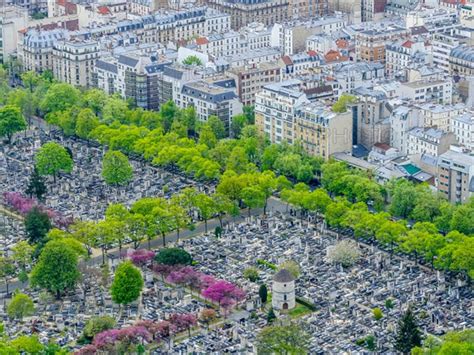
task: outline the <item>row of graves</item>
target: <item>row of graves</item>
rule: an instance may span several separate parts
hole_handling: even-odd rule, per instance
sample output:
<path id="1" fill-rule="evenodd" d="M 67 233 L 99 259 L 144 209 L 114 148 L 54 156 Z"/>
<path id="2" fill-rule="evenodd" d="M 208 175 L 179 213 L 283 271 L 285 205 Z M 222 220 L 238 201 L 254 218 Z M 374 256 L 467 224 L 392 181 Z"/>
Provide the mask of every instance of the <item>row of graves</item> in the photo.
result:
<path id="1" fill-rule="evenodd" d="M 276 265 L 286 260 L 292 260 L 299 264 L 302 273 L 296 281 L 296 296 L 315 305 L 317 310 L 300 318 L 311 335 L 310 353 L 337 353 L 362 351 L 355 341 L 370 335 L 375 336 L 378 351 L 390 352 L 398 321 L 409 305 L 415 310 L 422 332 L 438 335 L 450 330 L 474 327 L 474 297 L 471 287 L 458 280 L 447 281 L 442 273 L 417 265 L 411 260 L 382 251 L 375 247 L 359 243 L 361 257 L 356 264 L 348 268 L 333 264 L 327 258 L 328 249 L 344 237 L 326 229 L 322 224 L 307 224 L 289 214 L 271 213 L 267 219 L 251 218 L 244 223 L 227 225 L 220 239 L 207 235 L 179 242 L 185 249 L 192 254 L 200 271 L 237 283 L 247 292 L 248 298 L 243 307 L 248 313 L 260 310 L 258 290 L 260 284 L 265 283 L 270 291 L 275 271 L 263 265 L 260 260 Z M 248 314 L 241 319 L 249 333 L 256 334 L 266 323 L 264 313 L 252 318 Z M 243 271 L 249 267 L 259 267 L 260 281 L 250 282 L 243 277 Z M 203 340 L 199 338 L 194 341 L 190 338 L 186 344 L 187 348 L 199 347 Z M 375 321 L 372 310 L 377 307 L 383 311 L 383 318 Z M 229 349 L 235 348 L 235 336 L 229 336 Z M 393 307 L 387 308 L 384 303 L 389 299 L 393 302 Z M 238 342 L 243 350 L 249 346 L 248 342 Z M 217 339 L 215 346 L 219 348 L 221 339 Z"/>
<path id="2" fill-rule="evenodd" d="M 55 183 L 52 177 L 47 178 L 48 191 L 45 202 L 46 206 L 65 216 L 70 216 L 75 219 L 90 220 L 101 219 L 108 204 L 119 202 L 128 205 L 143 197 L 169 197 L 186 187 L 193 186 L 201 190 L 207 190 L 206 185 L 190 180 L 184 176 L 151 166 L 146 162 L 138 158 L 130 159 L 134 172 L 133 180 L 127 186 L 108 186 L 101 177 L 102 161 L 106 148 L 94 142 L 85 141 L 74 137 L 66 137 L 57 131 L 46 132 L 36 130 L 32 130 L 23 135 L 18 135 L 11 145 L 2 144 L 0 150 L 0 190 L 24 193 L 27 187 L 30 176 L 34 168 L 34 155 L 45 142 L 54 141 L 69 149 L 74 161 L 74 167 L 71 173 L 61 173 Z"/>

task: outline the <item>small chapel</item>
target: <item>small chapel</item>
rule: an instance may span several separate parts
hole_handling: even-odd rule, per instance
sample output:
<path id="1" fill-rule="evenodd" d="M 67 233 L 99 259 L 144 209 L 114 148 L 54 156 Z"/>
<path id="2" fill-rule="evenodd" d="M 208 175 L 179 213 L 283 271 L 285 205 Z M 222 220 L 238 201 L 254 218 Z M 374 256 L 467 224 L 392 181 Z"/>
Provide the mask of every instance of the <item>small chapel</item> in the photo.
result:
<path id="1" fill-rule="evenodd" d="M 295 279 L 291 273 L 286 269 L 282 269 L 276 273 L 273 278 L 272 289 L 272 305 L 273 309 L 278 310 L 289 310 L 295 308 Z"/>

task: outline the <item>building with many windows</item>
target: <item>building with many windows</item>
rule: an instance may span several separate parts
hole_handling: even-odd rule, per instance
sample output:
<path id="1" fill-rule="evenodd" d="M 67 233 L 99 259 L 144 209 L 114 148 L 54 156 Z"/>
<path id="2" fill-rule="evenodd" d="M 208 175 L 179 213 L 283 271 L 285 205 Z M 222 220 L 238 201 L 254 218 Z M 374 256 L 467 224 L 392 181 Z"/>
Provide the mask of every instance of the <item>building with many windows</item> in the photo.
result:
<path id="1" fill-rule="evenodd" d="M 472 152 L 474 151 L 474 112 L 468 112 L 466 113 L 457 115 L 451 118 L 450 123 L 450 131 L 453 132 L 459 144 L 466 148 Z"/>
<path id="2" fill-rule="evenodd" d="M 474 157 L 463 152 L 461 148 L 453 146 L 438 158 L 438 164 L 437 188 L 446 199 L 453 203 L 464 203 L 468 201 L 470 197 L 474 195 Z"/>
<path id="3" fill-rule="evenodd" d="M 99 44 L 95 41 L 85 41 L 63 40 L 57 42 L 53 47 L 53 73 L 56 79 L 78 87 L 90 88 L 93 84 L 92 80 L 95 63 L 99 56 Z"/>
<path id="4" fill-rule="evenodd" d="M 461 45 L 455 48 L 450 52 L 449 57 L 449 74 L 463 77 L 467 77 L 474 76 L 474 47 L 472 46 Z"/>
<path id="5" fill-rule="evenodd" d="M 417 155 L 415 154 L 423 155 L 427 154 L 433 157 L 436 157 L 445 152 L 449 149 L 450 145 L 456 143 L 456 139 L 453 133 L 444 131 L 430 127 L 415 127 L 408 132 L 407 147 L 407 154 L 410 155 Z"/>

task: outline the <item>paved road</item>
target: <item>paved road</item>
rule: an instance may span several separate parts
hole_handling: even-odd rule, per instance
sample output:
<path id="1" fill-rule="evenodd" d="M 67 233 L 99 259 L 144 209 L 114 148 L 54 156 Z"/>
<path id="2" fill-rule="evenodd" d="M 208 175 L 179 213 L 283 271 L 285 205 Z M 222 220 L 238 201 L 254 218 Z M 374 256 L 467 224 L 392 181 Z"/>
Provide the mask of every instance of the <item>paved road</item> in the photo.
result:
<path id="1" fill-rule="evenodd" d="M 187 230 L 180 231 L 180 239 L 189 239 L 205 233 L 205 224 L 200 222 L 193 231 Z M 275 198 L 270 198 L 268 202 L 267 213 L 272 211 L 274 212 L 278 211 L 283 212 L 286 210 L 286 204 Z M 25 289 L 29 285 L 13 280 L 9 285 L 9 293 L 16 289 Z M 102 262 L 102 254 L 93 257 L 83 262 L 89 265 L 100 265 Z M 149 242 L 152 249 L 157 249 L 163 247 L 163 241 L 161 236 Z M 213 233 L 214 229 L 219 225 L 219 221 L 217 218 L 208 221 L 208 232 Z M 166 243 L 172 243 L 177 241 L 177 236 L 176 232 L 174 232 L 166 235 Z M 248 215 L 248 213 L 246 209 L 239 217 L 235 217 L 236 222 L 243 222 Z M 109 251 L 108 255 L 118 258 L 119 254 L 118 248 Z M 251 215 L 255 216 L 263 214 L 263 209 L 255 209 L 251 211 Z M 6 293 L 6 284 L 2 283 L 0 286 L 0 293 Z M 233 222 L 234 218 L 228 217 L 223 219 L 224 224 Z M 140 248 L 147 248 L 149 244 L 145 240 L 140 246 Z M 122 252 L 129 247 L 124 246 Z"/>

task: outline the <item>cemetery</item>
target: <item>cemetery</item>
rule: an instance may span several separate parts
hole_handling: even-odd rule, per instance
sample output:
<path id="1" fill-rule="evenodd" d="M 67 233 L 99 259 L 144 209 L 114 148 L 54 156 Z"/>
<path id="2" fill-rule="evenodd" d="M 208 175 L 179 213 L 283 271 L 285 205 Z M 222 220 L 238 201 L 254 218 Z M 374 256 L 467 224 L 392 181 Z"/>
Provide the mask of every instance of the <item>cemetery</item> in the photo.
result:
<path id="1" fill-rule="evenodd" d="M 196 233 L 167 245 L 184 249 L 192 256 L 192 264 L 171 266 L 154 262 L 153 258 L 158 251 L 134 250 L 127 244 L 122 255 L 110 252 L 103 266 L 97 254 L 79 261 L 80 277 L 74 287 L 55 299 L 51 293 L 29 286 L 27 282 L 13 280 L 17 288 L 30 297 L 34 305 L 34 311 L 19 319 L 11 316 L 9 310 L 12 294 L 1 290 L 0 315 L 7 335 L 13 338 L 21 334 L 35 335 L 42 344 L 52 341 L 79 354 L 87 354 L 108 349 L 114 344 L 133 337 L 153 354 L 210 353 L 236 352 L 257 353 L 257 335 L 270 324 L 299 324 L 309 335 L 308 353 L 314 354 L 362 352 L 365 347 L 362 340 L 372 336 L 376 350 L 383 353 L 392 351 L 398 321 L 409 306 L 414 308 L 422 333 L 438 336 L 452 330 L 473 328 L 474 322 L 474 294 L 468 282 L 418 264 L 403 255 L 382 250 L 373 245 L 351 241 L 352 254 L 349 259 L 336 261 L 334 256 L 341 241 L 352 240 L 352 236 L 329 228 L 322 218 L 310 215 L 303 219 L 294 210 L 285 211 L 281 202 L 279 208 L 270 208 L 266 216 L 249 214 L 242 223 L 228 217 L 220 234 L 210 230 L 203 233 Z M 13 144 L 0 146 L 0 188 L 3 193 L 0 214 L 0 247 L 4 256 L 10 256 L 15 246 L 27 238 L 23 221 L 25 213 L 38 202 L 27 196 L 26 192 L 38 149 L 47 142 L 56 142 L 67 148 L 74 160 L 73 171 L 46 177 L 47 192 L 39 204 L 50 216 L 55 227 L 66 229 L 73 220 L 98 221 L 104 218 L 107 207 L 113 203 L 121 203 L 128 208 L 143 197 L 163 197 L 167 200 L 189 186 L 208 194 L 215 187 L 194 181 L 181 174 L 152 166 L 139 158 L 130 158 L 134 177 L 124 186 L 106 184 L 101 173 L 105 149 L 98 144 L 63 135 L 56 131 L 30 131 L 17 136 Z M 128 259 L 138 267 L 143 278 L 143 285 L 136 300 L 118 303 L 111 290 L 120 264 Z M 84 342 L 85 330 L 91 320 L 106 316 L 114 319 L 113 329 L 107 329 Z M 216 313 L 212 320 L 201 317 L 210 308 Z M 261 290 L 263 284 L 268 290 L 268 297 L 262 301 Z M 196 213 L 192 222 L 200 223 Z"/>

